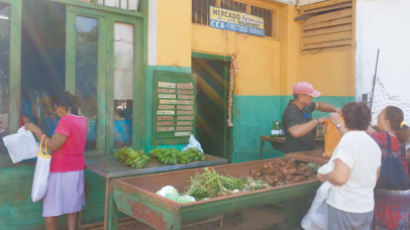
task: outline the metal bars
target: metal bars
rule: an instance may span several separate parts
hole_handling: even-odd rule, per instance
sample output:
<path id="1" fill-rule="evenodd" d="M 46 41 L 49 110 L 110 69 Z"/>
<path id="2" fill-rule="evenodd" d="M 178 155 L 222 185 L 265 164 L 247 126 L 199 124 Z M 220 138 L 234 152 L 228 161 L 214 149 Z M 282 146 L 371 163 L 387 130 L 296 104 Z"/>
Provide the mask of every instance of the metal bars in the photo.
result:
<path id="1" fill-rule="evenodd" d="M 209 6 L 214 6 L 216 5 L 216 1 L 214 0 L 192 0 L 192 22 L 197 24 L 208 25 L 209 25 Z"/>
<path id="2" fill-rule="evenodd" d="M 273 19 L 274 11 L 273 11 L 269 9 L 253 6 L 251 6 L 251 12 L 249 12 L 253 15 L 261 17 L 264 19 L 264 23 L 265 35 L 268 36 L 272 36 L 273 34 Z"/>
<path id="3" fill-rule="evenodd" d="M 209 25 L 209 6 L 215 6 L 227 9 L 250 14 L 261 17 L 265 20 L 264 21 L 265 35 L 273 37 L 276 35 L 275 32 L 276 31 L 275 24 L 276 12 L 275 10 L 259 7 L 252 5 L 248 9 L 248 4 L 246 3 L 234 0 L 218 0 L 220 1 L 212 0 L 192 0 L 192 22 L 196 24 Z"/>
<path id="4" fill-rule="evenodd" d="M 237 11 L 246 13 L 247 4 L 245 3 L 240 2 L 232 0 L 221 0 L 220 7 L 223 8 Z"/>

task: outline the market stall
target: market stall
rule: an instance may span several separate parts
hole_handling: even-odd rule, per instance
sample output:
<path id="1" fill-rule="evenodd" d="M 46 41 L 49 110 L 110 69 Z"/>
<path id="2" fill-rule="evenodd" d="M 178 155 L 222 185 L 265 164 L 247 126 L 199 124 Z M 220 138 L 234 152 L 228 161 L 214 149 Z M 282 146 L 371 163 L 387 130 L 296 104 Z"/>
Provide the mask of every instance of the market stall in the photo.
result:
<path id="1" fill-rule="evenodd" d="M 214 217 L 222 214 L 247 208 L 257 206 L 289 200 L 314 193 L 319 184 L 318 179 L 312 178 L 304 181 L 266 188 L 260 190 L 241 192 L 225 196 L 202 200 L 190 203 L 181 204 L 155 194 L 162 187 L 166 185 L 173 185 L 178 191 L 182 191 L 187 187 L 189 179 L 197 172 L 203 172 L 207 168 L 200 168 L 169 172 L 158 174 L 125 178 L 113 180 L 110 184 L 111 190 L 109 196 L 108 229 L 117 229 L 118 216 L 120 212 L 128 215 L 157 229 L 180 229 L 184 225 L 192 222 Z M 212 167 L 215 171 L 221 174 L 227 174 L 237 178 L 249 176 L 250 170 L 262 167 L 270 162 L 277 162 L 285 158 L 277 158 L 278 159 L 262 160 L 244 163 L 230 164 L 226 164 Z M 324 161 L 319 156 L 318 159 L 310 161 L 321 165 Z M 297 156 L 287 156 L 286 158 L 293 158 L 299 161 Z"/>
<path id="2" fill-rule="evenodd" d="M 109 184 L 112 180 L 117 178 L 135 176 L 177 170 L 192 168 L 203 167 L 215 165 L 223 164 L 227 163 L 227 159 L 225 159 L 205 154 L 205 160 L 201 161 L 195 161 L 187 164 L 165 165 L 157 160 L 152 158 L 143 168 L 131 168 L 127 166 L 114 157 L 104 157 L 88 158 L 86 161 L 86 169 L 104 178 L 105 184 L 105 203 L 104 222 L 104 226 L 107 226 L 108 199 L 109 189 Z"/>

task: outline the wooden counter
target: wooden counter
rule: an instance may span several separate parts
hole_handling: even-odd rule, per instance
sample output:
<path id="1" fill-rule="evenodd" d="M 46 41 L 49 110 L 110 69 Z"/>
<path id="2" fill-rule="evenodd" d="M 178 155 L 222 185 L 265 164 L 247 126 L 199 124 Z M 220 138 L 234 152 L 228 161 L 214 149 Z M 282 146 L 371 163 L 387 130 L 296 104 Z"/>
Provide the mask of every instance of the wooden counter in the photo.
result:
<path id="1" fill-rule="evenodd" d="M 264 136 L 260 136 L 260 148 L 259 159 L 263 159 L 263 147 L 265 142 L 268 141 L 272 146 L 274 150 L 283 151 L 284 151 L 286 138 L 284 137 L 280 137 Z M 315 143 L 318 148 L 318 149 L 322 149 L 324 144 L 324 139 L 322 138 L 316 138 L 315 141 Z"/>

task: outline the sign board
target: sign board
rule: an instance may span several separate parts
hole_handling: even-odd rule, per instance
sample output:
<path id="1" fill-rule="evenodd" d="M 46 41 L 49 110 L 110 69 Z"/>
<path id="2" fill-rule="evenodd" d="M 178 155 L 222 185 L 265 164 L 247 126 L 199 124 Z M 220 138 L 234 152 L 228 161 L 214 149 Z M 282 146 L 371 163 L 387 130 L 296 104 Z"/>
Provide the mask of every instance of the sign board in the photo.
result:
<path id="1" fill-rule="evenodd" d="M 153 107 L 152 115 L 153 119 L 152 124 L 152 144 L 156 145 L 167 144 L 184 144 L 188 143 L 190 135 L 195 132 L 196 94 L 196 80 L 194 75 L 186 73 L 167 72 L 161 71 L 154 71 L 153 94 Z"/>
<path id="2" fill-rule="evenodd" d="M 233 31 L 243 33 L 254 35 L 263 36 L 265 35 L 264 26 L 264 22 L 263 18 L 256 16 L 232 10 L 225 9 L 213 6 L 209 6 L 209 25 L 214 28 Z"/>

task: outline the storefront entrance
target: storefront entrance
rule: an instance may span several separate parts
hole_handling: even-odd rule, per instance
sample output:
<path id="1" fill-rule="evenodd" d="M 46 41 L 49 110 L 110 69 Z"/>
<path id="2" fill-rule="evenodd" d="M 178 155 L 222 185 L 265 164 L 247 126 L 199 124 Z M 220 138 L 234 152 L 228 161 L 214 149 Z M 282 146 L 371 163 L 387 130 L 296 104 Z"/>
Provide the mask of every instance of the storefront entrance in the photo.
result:
<path id="1" fill-rule="evenodd" d="M 232 147 L 231 129 L 227 127 L 227 123 L 229 74 L 229 59 L 223 57 L 198 54 L 193 54 L 192 63 L 192 72 L 197 75 L 197 106 L 198 110 L 197 117 L 197 136 L 205 152 L 220 157 L 231 159 L 231 145 Z"/>
<path id="2" fill-rule="evenodd" d="M 145 122 L 140 115 L 144 108 L 142 104 L 144 93 L 143 87 L 144 41 L 143 18 L 126 12 L 122 13 L 101 10 L 91 5 L 87 8 L 46 0 L 36 1 L 0 0 L 0 137 L 13 132 L 24 122 L 33 122 L 43 129 L 51 137 L 59 119 L 54 112 L 51 99 L 63 91 L 69 91 L 76 96 L 81 115 L 87 117 L 88 127 L 86 150 L 101 153 L 111 153 L 112 149 L 124 146 L 133 146 L 140 149 L 143 145 L 143 132 L 133 132 Z M 0 147 L 2 153 L 4 148 Z"/>

